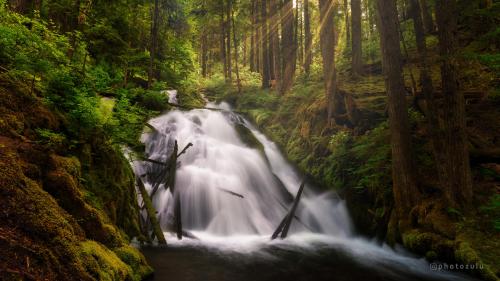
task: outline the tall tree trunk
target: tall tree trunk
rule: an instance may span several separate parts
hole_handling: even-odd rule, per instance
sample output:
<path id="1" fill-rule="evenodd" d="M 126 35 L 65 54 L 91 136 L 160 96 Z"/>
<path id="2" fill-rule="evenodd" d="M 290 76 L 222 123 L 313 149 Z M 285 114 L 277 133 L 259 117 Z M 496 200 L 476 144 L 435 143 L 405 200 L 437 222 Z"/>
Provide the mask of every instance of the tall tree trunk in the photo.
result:
<path id="1" fill-rule="evenodd" d="M 254 0 L 255 2 L 255 7 L 256 27 L 256 43 L 255 41 L 256 47 L 256 51 L 255 55 L 256 61 L 256 72 L 258 72 L 262 74 L 262 65 L 261 58 L 262 60 L 261 54 L 262 52 L 261 47 L 262 33 L 261 18 L 260 13 L 259 0 Z"/>
<path id="2" fill-rule="evenodd" d="M 410 130 L 408 116 L 408 109 L 406 101 L 401 59 L 400 40 L 398 29 L 398 18 L 395 0 L 377 0 L 377 10 L 379 18 L 383 67 L 385 77 L 386 89 L 388 96 L 389 121 L 391 136 L 393 192 L 396 212 L 399 223 L 400 231 L 407 229 L 409 221 L 409 213 L 411 209 L 417 202 L 419 198 L 419 191 L 417 188 L 416 177 L 410 143 Z"/>
<path id="3" fill-rule="evenodd" d="M 242 49 L 243 48 L 242 52 L 243 54 L 243 59 L 242 57 L 243 63 L 243 67 L 246 67 L 247 63 L 247 39 L 246 34 L 243 34 L 243 45 Z"/>
<path id="4" fill-rule="evenodd" d="M 279 0 L 270 0 L 271 5 L 271 9 L 270 11 L 271 15 L 270 26 L 271 39 L 273 51 L 273 58 L 271 67 L 274 69 L 274 85 L 271 86 L 278 87 L 281 83 L 281 65 L 280 61 L 281 59 L 279 31 L 280 30 L 279 25 Z"/>
<path id="5" fill-rule="evenodd" d="M 293 0 L 284 0 L 282 9 L 281 10 L 282 42 L 282 52 L 283 56 L 282 61 L 282 66 L 283 72 L 282 83 L 280 89 L 280 93 L 283 94 L 287 93 L 292 87 L 295 72 L 296 60 L 296 51 L 294 41 L 294 23 Z"/>
<path id="6" fill-rule="evenodd" d="M 439 45 L 439 52 L 442 59 L 441 72 L 442 84 L 442 88 L 444 99 L 444 105 L 443 109 L 444 123 L 445 147 L 447 151 L 447 159 L 446 164 L 448 180 L 448 184 L 445 189 L 445 193 L 452 204 L 455 202 L 461 206 L 465 206 L 472 201 L 472 180 L 469 159 L 467 134 L 466 133 L 466 119 L 464 94 L 459 88 L 457 57 L 457 49 L 458 41 L 456 36 L 458 27 L 457 20 L 457 6 L 455 0 L 438 0 L 436 7 L 436 15 L 438 31 Z"/>
<path id="7" fill-rule="evenodd" d="M 201 57 L 202 71 L 202 75 L 205 79 L 207 76 L 207 67 L 208 61 L 207 63 L 208 57 L 208 42 L 207 35 L 205 30 L 202 31 L 201 50 Z"/>
<path id="8" fill-rule="evenodd" d="M 320 20 L 320 43 L 323 65 L 323 71 L 326 94 L 328 102 L 328 106 L 327 110 L 328 114 L 328 124 L 331 124 L 335 116 L 343 107 L 343 100 L 339 95 L 337 90 L 335 56 L 336 39 L 335 28 L 335 17 L 337 6 L 334 0 L 319 0 Z"/>
<path id="9" fill-rule="evenodd" d="M 237 83 L 238 93 L 241 93 L 242 89 L 242 88 L 239 71 L 238 60 L 238 47 L 236 35 L 236 29 L 234 17 L 234 11 L 232 8 L 231 14 L 231 18 L 233 33 L 233 38 L 234 54 L 234 58 L 235 68 Z"/>
<path id="10" fill-rule="evenodd" d="M 298 55 L 298 64 L 301 72 L 302 74 L 304 63 L 304 32 L 303 7 L 303 2 L 299 1 L 297 1 L 297 22 L 298 22 L 297 26 L 299 31 L 297 35 L 298 37 L 297 41 L 298 45 L 299 54 Z"/>
<path id="11" fill-rule="evenodd" d="M 226 57 L 227 59 L 228 75 L 228 79 L 230 83 L 232 80 L 232 69 L 231 48 L 231 18 L 232 4 L 232 0 L 228 0 L 228 2 L 226 12 L 226 20 L 225 24 L 226 30 L 226 49 L 227 53 Z"/>
<path id="12" fill-rule="evenodd" d="M 352 41 L 351 45 L 352 49 L 352 60 L 351 62 L 352 72 L 353 76 L 362 75 L 362 46 L 361 13 L 361 0 L 351 0 L 351 12 L 352 34 Z"/>
<path id="13" fill-rule="evenodd" d="M 250 54 L 249 58 L 250 66 L 250 71 L 255 72 L 257 68 L 256 65 L 256 54 L 255 56 L 256 50 L 256 23 L 255 4 L 255 0 L 251 0 L 251 27 L 250 48 Z"/>
<path id="14" fill-rule="evenodd" d="M 420 7 L 423 21 L 425 29 L 426 34 L 431 34 L 435 32 L 435 26 L 432 15 L 431 11 L 431 7 L 429 7 L 429 3 L 425 0 L 420 0 Z"/>
<path id="15" fill-rule="evenodd" d="M 225 30 L 224 9 L 224 0 L 221 0 L 220 5 L 221 8 L 220 13 L 220 57 L 223 63 L 223 69 L 225 81 L 227 82 L 229 81 L 228 74 L 227 51 L 226 53 L 225 34 L 226 34 Z"/>
<path id="16" fill-rule="evenodd" d="M 303 0 L 304 2 L 304 22 L 305 44 L 305 55 L 304 70 L 307 76 L 310 74 L 310 68 L 312 61 L 312 37 L 310 21 L 309 0 Z"/>
<path id="17" fill-rule="evenodd" d="M 275 55 L 274 50 L 275 50 L 274 46 L 273 35 L 273 12 L 272 8 L 273 8 L 271 1 L 272 0 L 267 0 L 267 6 L 268 14 L 267 12 L 268 31 L 267 35 L 268 34 L 267 38 L 268 42 L 269 70 L 269 79 L 271 80 L 275 80 L 276 76 L 274 67 Z M 272 83 L 270 81 L 270 87 Z"/>
<path id="18" fill-rule="evenodd" d="M 345 30 L 346 50 L 349 50 L 351 47 L 351 30 L 350 25 L 351 27 L 349 12 L 349 0 L 344 0 L 343 7 L 344 5 L 344 14 L 345 26 Z"/>
<path id="19" fill-rule="evenodd" d="M 154 63 L 156 52 L 157 42 L 159 19 L 159 0 L 155 0 L 153 17 L 152 22 L 151 38 L 150 47 L 150 61 L 148 75 L 148 89 L 151 88 L 153 82 L 154 70 Z"/>
<path id="20" fill-rule="evenodd" d="M 432 146 L 433 155 L 437 170 L 437 174 L 441 190 L 447 183 L 447 173 L 445 165 L 446 160 L 445 149 L 442 141 L 444 136 L 442 135 L 438 116 L 439 113 L 435 98 L 434 90 L 430 73 L 429 61 L 427 53 L 427 48 L 425 38 L 425 30 L 420 7 L 418 0 L 410 0 L 411 16 L 413 20 L 417 50 L 419 54 L 420 66 L 420 76 L 422 88 L 422 92 L 426 101 L 426 117 L 429 136 Z"/>
<path id="21" fill-rule="evenodd" d="M 293 0 L 295 1 L 294 18 L 294 38 L 293 43 L 294 41 L 294 47 L 296 51 L 296 56 L 295 69 L 296 67 L 299 59 L 300 54 L 299 45 L 299 27 L 300 29 L 299 22 L 299 10 L 300 0 Z"/>
<path id="22" fill-rule="evenodd" d="M 267 6 L 266 2 L 270 0 L 261 0 L 261 12 L 262 40 L 261 46 L 262 50 L 262 88 L 266 89 L 270 87 L 270 71 L 269 50 L 268 42 L 269 38 L 267 20 Z"/>

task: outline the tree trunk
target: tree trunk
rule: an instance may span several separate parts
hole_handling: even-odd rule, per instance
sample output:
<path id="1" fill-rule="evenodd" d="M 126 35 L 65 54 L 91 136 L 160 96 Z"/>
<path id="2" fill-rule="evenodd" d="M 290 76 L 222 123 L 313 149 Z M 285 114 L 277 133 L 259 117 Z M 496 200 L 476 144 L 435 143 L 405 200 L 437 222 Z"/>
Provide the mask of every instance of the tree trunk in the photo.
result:
<path id="1" fill-rule="evenodd" d="M 160 244 L 166 244 L 166 241 L 162 231 L 160 225 L 156 216 L 156 211 L 153 206 L 151 199 L 141 179 L 138 176 L 137 181 L 137 182 L 145 208 L 152 226 L 154 235 L 157 237 L 159 245 Z"/>
<path id="2" fill-rule="evenodd" d="M 351 45 L 352 49 L 352 60 L 351 62 L 352 72 L 353 76 L 362 75 L 362 46 L 361 13 L 361 0 L 351 0 L 351 12 L 352 34 L 352 41 Z"/>
<path id="3" fill-rule="evenodd" d="M 226 33 L 226 47 L 227 55 L 226 55 L 228 71 L 228 78 L 229 82 L 232 82 L 232 69 L 231 48 L 231 18 L 232 4 L 232 0 L 228 0 L 228 3 L 226 11 L 226 19 L 225 23 Z"/>
<path id="4" fill-rule="evenodd" d="M 343 7 L 344 5 L 344 12 L 345 28 L 346 34 L 345 32 L 346 38 L 345 36 L 346 44 L 346 50 L 349 50 L 351 47 L 351 35 L 350 30 L 351 32 L 350 26 L 351 26 L 349 14 L 349 0 L 344 0 Z"/>
<path id="5" fill-rule="evenodd" d="M 250 56 L 249 54 L 250 70 L 251 72 L 255 72 L 257 68 L 256 67 L 256 54 L 255 56 L 256 50 L 256 25 L 255 4 L 255 0 L 251 0 L 251 27 L 250 48 Z"/>
<path id="6" fill-rule="evenodd" d="M 304 0 L 304 22 L 305 44 L 305 55 L 304 70 L 307 76 L 308 75 L 310 74 L 310 68 L 312 61 L 312 36 L 310 22 L 309 1 L 310 0 Z"/>
<path id="7" fill-rule="evenodd" d="M 276 75 L 274 66 L 275 56 L 274 50 L 275 50 L 274 46 L 273 35 L 274 30 L 273 29 L 273 4 L 271 0 L 267 0 L 267 8 L 268 12 L 267 15 L 268 29 L 267 38 L 268 42 L 269 70 L 269 81 L 274 80 L 276 79 Z M 272 83 L 270 81 L 270 87 Z"/>
<path id="8" fill-rule="evenodd" d="M 154 10 L 152 22 L 151 38 L 150 55 L 150 61 L 148 75 L 148 89 L 150 89 L 152 85 L 153 81 L 154 71 L 154 63 L 156 51 L 157 41 L 158 32 L 159 10 L 159 0 L 155 0 Z"/>
<path id="9" fill-rule="evenodd" d="M 377 10 L 379 17 L 382 57 L 388 101 L 389 121 L 391 136 L 393 190 L 395 205 L 401 232 L 408 227 L 410 210 L 417 202 L 419 198 L 419 191 L 417 188 L 415 171 L 410 143 L 410 130 L 408 116 L 408 108 L 406 102 L 404 83 L 402 73 L 402 68 L 400 44 L 400 37 L 398 31 L 398 18 L 395 0 L 377 0 Z"/>
<path id="10" fill-rule="evenodd" d="M 427 0 L 420 0 L 420 6 L 422 17 L 424 23 L 425 29 L 426 34 L 431 34 L 435 32 L 435 26 L 432 15 L 431 11 L 431 7 L 429 7 Z"/>
<path id="11" fill-rule="evenodd" d="M 335 15 L 337 6 L 333 0 L 319 0 L 320 18 L 320 43 L 323 65 L 323 71 L 326 94 L 328 102 L 328 106 L 327 110 L 328 114 L 328 124 L 331 124 L 335 115 L 339 114 L 343 105 L 342 98 L 338 95 L 336 77 L 337 76 L 335 58 L 336 39 L 335 28 L 336 30 L 335 21 Z"/>
<path id="12" fill-rule="evenodd" d="M 236 30 L 234 16 L 234 10 L 232 10 L 231 13 L 231 18 L 233 33 L 233 37 L 234 55 L 234 59 L 236 75 L 237 83 L 238 93 L 241 93 L 242 89 L 242 88 L 239 71 L 238 60 L 238 46 L 236 36 Z"/>
<path id="13" fill-rule="evenodd" d="M 274 56 L 271 67 L 274 69 L 274 85 L 270 85 L 278 88 L 281 83 L 281 62 L 280 64 L 281 58 L 280 49 L 279 26 L 279 0 L 270 0 L 271 4 L 271 9 L 270 11 L 271 15 L 271 19 L 270 23 L 271 27 L 270 29 L 272 46 L 273 50 L 273 56 Z"/>
<path id="14" fill-rule="evenodd" d="M 269 49 L 268 42 L 269 38 L 267 20 L 267 6 L 266 1 L 270 0 L 261 0 L 261 17 L 262 35 L 261 33 L 262 39 L 261 45 L 262 51 L 262 88 L 267 89 L 270 85 L 270 72 Z"/>
<path id="15" fill-rule="evenodd" d="M 280 88 L 280 92 L 282 95 L 286 93 L 292 88 L 295 71 L 296 61 L 296 51 L 294 41 L 294 23 L 293 0 L 284 0 L 282 9 L 281 10 L 282 41 L 282 55 L 283 53 L 282 64 L 283 74 L 281 87 Z"/>
<path id="16" fill-rule="evenodd" d="M 444 100 L 443 114 L 444 118 L 444 132 L 445 148 L 447 152 L 447 156 L 446 167 L 448 179 L 445 189 L 445 193 L 452 204 L 456 203 L 462 206 L 466 206 L 471 202 L 472 196 L 472 180 L 469 159 L 467 134 L 466 130 L 465 101 L 463 93 L 459 88 L 457 57 L 457 49 L 458 41 L 456 36 L 458 24 L 456 15 L 458 14 L 455 0 L 438 0 L 436 7 L 436 15 L 438 31 L 439 45 L 439 52 L 442 59 L 441 72 L 442 84 L 442 88 Z"/>
<path id="17" fill-rule="evenodd" d="M 298 64 L 300 69 L 300 67 L 302 67 L 301 57 L 300 42 L 299 33 L 301 28 L 300 25 L 299 18 L 300 4 L 300 0 L 295 0 L 296 7 L 294 13 L 295 11 L 294 17 L 295 15 L 294 22 L 294 28 L 295 26 L 294 33 L 294 46 L 296 50 L 297 54 L 296 55 L 296 68 Z"/>
<path id="18" fill-rule="evenodd" d="M 205 79 L 207 76 L 207 67 L 208 61 L 207 63 L 208 57 L 208 41 L 206 31 L 202 31 L 201 48 L 201 57 L 202 71 L 202 75 Z"/>
<path id="19" fill-rule="evenodd" d="M 445 164 L 446 160 L 445 153 L 445 149 L 442 141 L 444 136 L 442 135 L 438 115 L 439 117 L 439 110 L 436 103 L 432 79 L 430 75 L 430 70 L 425 39 L 425 30 L 420 7 L 418 0 L 410 0 L 411 17 L 413 18 L 417 50 L 419 54 L 420 66 L 420 75 L 422 88 L 422 92 L 425 98 L 426 104 L 426 117 L 429 136 L 432 146 L 433 155 L 437 170 L 437 175 L 439 180 L 439 184 L 441 189 L 446 185 L 447 178 Z"/>
<path id="20" fill-rule="evenodd" d="M 228 82 L 229 78 L 228 77 L 228 69 L 227 56 L 225 40 L 226 32 L 225 33 L 224 12 L 224 0 L 221 0 L 220 5 L 221 10 L 220 11 L 220 56 L 223 63 L 223 69 L 225 81 Z"/>

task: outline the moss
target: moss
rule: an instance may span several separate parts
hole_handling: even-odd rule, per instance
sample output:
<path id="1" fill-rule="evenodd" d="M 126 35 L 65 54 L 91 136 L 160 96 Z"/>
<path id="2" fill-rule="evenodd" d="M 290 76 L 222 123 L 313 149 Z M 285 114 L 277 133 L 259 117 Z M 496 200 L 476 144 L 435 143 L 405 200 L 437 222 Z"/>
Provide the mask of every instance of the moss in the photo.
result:
<path id="1" fill-rule="evenodd" d="M 118 257 L 132 269 L 133 276 L 133 280 L 141 280 L 146 277 L 152 275 L 153 271 L 151 267 L 147 263 L 144 256 L 140 253 L 138 249 L 128 245 L 125 245 L 121 247 L 114 249 L 114 251 Z"/>
<path id="2" fill-rule="evenodd" d="M 241 124 L 235 124 L 235 128 L 242 142 L 251 148 L 257 149 L 262 152 L 264 151 L 264 147 L 263 146 L 257 139 L 249 129 L 245 126 Z"/>
<path id="3" fill-rule="evenodd" d="M 138 280 L 133 278 L 133 273 L 131 268 L 125 263 L 112 251 L 100 244 L 94 241 L 85 241 L 80 244 L 79 254 L 81 259 L 84 261 L 84 265 L 86 269 L 95 279 L 104 281 L 125 280 Z"/>
<path id="4" fill-rule="evenodd" d="M 456 260 L 464 264 L 469 264 L 480 265 L 479 270 L 473 270 L 485 280 L 491 281 L 495 281 L 500 279 L 492 270 L 488 264 L 484 264 L 483 260 L 479 257 L 477 253 L 471 246 L 468 242 L 459 241 L 455 251 L 455 256 Z"/>

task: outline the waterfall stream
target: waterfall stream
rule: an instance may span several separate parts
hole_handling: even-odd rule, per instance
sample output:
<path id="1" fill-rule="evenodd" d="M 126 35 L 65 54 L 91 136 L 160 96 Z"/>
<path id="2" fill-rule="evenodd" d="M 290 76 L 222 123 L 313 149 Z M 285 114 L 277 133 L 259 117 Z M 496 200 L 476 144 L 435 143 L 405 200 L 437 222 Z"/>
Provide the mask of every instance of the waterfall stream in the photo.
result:
<path id="1" fill-rule="evenodd" d="M 179 241 L 170 234 L 167 238 L 170 248 L 189 252 L 186 262 L 197 261 L 197 266 L 203 265 L 200 249 L 208 250 L 215 256 L 210 256 L 210 264 L 222 258 L 228 264 L 234 263 L 235 259 L 243 262 L 231 265 L 240 271 L 230 277 L 217 275 L 212 279 L 208 278 L 208 273 L 191 273 L 191 278 L 178 277 L 178 280 L 245 280 L 249 265 L 264 260 L 279 263 L 291 258 L 283 258 L 284 253 L 295 253 L 292 258 L 305 259 L 320 264 L 325 260 L 335 262 L 328 268 L 346 277 L 335 280 L 358 280 L 355 276 L 364 270 L 372 276 L 363 280 L 468 280 L 460 275 L 430 271 L 426 261 L 355 236 L 345 203 L 333 192 L 319 192 L 307 182 L 287 239 L 270 241 L 270 237 L 288 211 L 302 181 L 302 175 L 293 168 L 283 156 L 277 146 L 245 119 L 232 111 L 226 103 L 216 104 L 210 103 L 206 106 L 217 110 L 198 109 L 189 111 L 173 110 L 148 122 L 158 130 L 144 133 L 141 140 L 145 145 L 146 157 L 165 163 L 173 150 L 176 139 L 180 150 L 190 143 L 194 144 L 178 160 L 175 188 L 180 194 L 183 228 L 195 234 L 199 239 L 185 238 Z M 168 234 L 173 229 L 173 195 L 161 184 L 153 199 L 162 228 Z M 151 162 L 135 161 L 134 166 L 136 174 L 142 176 L 149 193 L 153 187 L 153 177 L 162 167 Z M 160 268 L 157 279 L 161 281 L 161 269 L 167 265 L 166 259 L 175 259 L 179 263 L 179 255 L 170 258 L 171 252 L 157 248 L 144 251 Z M 247 280 L 333 280 L 328 278 L 298 278 L 296 274 L 307 273 L 294 267 L 286 272 L 292 275 L 267 275 Z M 241 135 L 241 130 L 246 130 L 258 143 L 252 147 Z M 212 264 L 205 269 L 210 272 L 218 268 Z M 260 266 L 266 269 L 267 263 Z M 312 272 L 318 270 L 314 265 Z M 195 278 L 196 274 L 205 274 Z M 285 268 L 290 263 L 281 266 Z"/>

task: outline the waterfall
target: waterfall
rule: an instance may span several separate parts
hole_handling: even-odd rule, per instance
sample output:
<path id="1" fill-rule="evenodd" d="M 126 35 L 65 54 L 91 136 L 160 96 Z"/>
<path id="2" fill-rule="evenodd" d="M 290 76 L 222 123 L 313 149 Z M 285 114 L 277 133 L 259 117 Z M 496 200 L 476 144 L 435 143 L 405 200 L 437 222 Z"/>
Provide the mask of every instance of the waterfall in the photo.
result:
<path id="1" fill-rule="evenodd" d="M 192 280 L 206 280 L 205 272 L 219 277 L 210 280 L 272 280 L 242 265 L 255 265 L 267 272 L 277 272 L 274 263 L 280 264 L 282 270 L 299 274 L 320 274 L 306 265 L 328 263 L 327 271 L 343 280 L 355 280 L 366 271 L 363 280 L 473 280 L 462 275 L 430 270 L 427 262 L 400 249 L 395 249 L 355 236 L 345 203 L 332 191 L 318 192 L 310 183 L 306 185 L 287 239 L 270 241 L 270 237 L 290 208 L 304 177 L 285 158 L 276 145 L 240 115 L 234 113 L 226 103 L 218 104 L 209 103 L 206 109 L 183 111 L 173 110 L 148 122 L 157 129 L 143 134 L 141 139 L 145 146 L 145 156 L 150 159 L 166 163 L 177 141 L 180 150 L 190 143 L 194 145 L 178 158 L 175 189 L 180 195 L 183 229 L 194 233 L 199 239 L 184 239 L 180 241 L 170 235 L 169 240 L 170 249 L 177 247 L 193 255 L 183 262 L 196 264 L 187 275 L 200 276 Z M 163 231 L 168 233 L 173 231 L 173 195 L 161 184 L 153 199 Z M 151 194 L 155 174 L 165 168 L 161 165 L 145 161 L 134 161 L 135 174 L 141 176 L 147 189 Z M 160 248 L 149 250 L 153 260 L 159 264 L 160 274 L 166 259 L 170 259 L 170 251 Z M 217 275 L 220 270 L 213 263 L 215 259 L 226 265 L 238 277 L 230 278 Z M 307 262 L 304 268 L 288 263 L 288 255 Z M 158 280 L 170 279 L 169 272 L 158 276 Z M 245 139 L 249 135 L 255 139 L 252 143 Z M 321 280 L 332 280 L 326 274 Z M 205 266 L 201 271 L 198 266 Z M 210 258 L 205 260 L 207 254 Z"/>
<path id="2" fill-rule="evenodd" d="M 156 128 L 157 132 L 145 133 L 142 137 L 147 157 L 154 160 L 165 162 L 172 151 L 176 139 L 180 150 L 189 143 L 194 144 L 178 160 L 175 188 L 180 194 L 183 228 L 218 236 L 245 235 L 271 235 L 288 211 L 302 181 L 302 176 L 288 163 L 275 144 L 267 138 L 242 117 L 232 112 L 226 102 L 219 105 L 210 104 L 206 107 L 221 109 L 217 110 L 202 109 L 187 111 L 172 111 L 148 122 Z M 290 232 L 313 232 L 345 237 L 351 235 L 352 227 L 345 204 L 332 192 L 317 193 L 310 184 L 306 183 L 305 191 L 298 207 Z M 167 230 L 172 229 L 173 217 L 172 193 L 161 185 L 153 198 L 153 202 L 158 212 L 162 229 Z M 246 144 L 239 135 L 236 126 L 243 126 L 262 144 L 263 150 Z M 146 162 L 135 162 L 135 168 L 138 174 L 152 174 L 160 168 L 157 164 Z M 147 189 L 151 190 L 153 183 L 152 177 L 147 176 L 144 180 Z"/>

